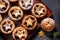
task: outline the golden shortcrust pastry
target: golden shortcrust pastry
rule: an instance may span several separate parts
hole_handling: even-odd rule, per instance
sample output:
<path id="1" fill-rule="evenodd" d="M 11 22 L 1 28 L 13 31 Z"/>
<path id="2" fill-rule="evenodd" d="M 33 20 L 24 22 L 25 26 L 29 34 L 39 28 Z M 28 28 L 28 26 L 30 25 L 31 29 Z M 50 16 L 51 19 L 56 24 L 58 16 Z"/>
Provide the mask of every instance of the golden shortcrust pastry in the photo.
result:
<path id="1" fill-rule="evenodd" d="M 36 28 L 37 24 L 37 20 L 34 16 L 30 15 L 28 15 L 24 17 L 22 23 L 23 27 L 27 29 L 28 30 L 32 30 Z"/>
<path id="2" fill-rule="evenodd" d="M 42 18 L 46 15 L 47 11 L 46 6 L 44 4 L 40 3 L 36 3 L 33 7 L 32 9 L 32 13 L 35 17 L 40 18 Z"/>
<path id="3" fill-rule="evenodd" d="M 14 2 L 19 1 L 17 0 L 9 0 L 7 1 Z"/>
<path id="4" fill-rule="evenodd" d="M 10 4 L 8 0 L 3 0 L 5 1 L 1 0 L 0 1 L 0 13 L 4 13 L 7 12 L 10 6 Z"/>
<path id="5" fill-rule="evenodd" d="M 9 17 L 13 20 L 15 21 L 20 20 L 21 20 L 23 16 L 23 12 L 21 8 L 17 6 L 15 6 L 11 8 L 10 9 L 8 13 Z"/>
<path id="6" fill-rule="evenodd" d="M 46 31 L 50 32 L 51 31 L 55 28 L 55 23 L 53 19 L 49 18 L 46 18 L 42 20 L 41 24 L 41 28 Z"/>
<path id="7" fill-rule="evenodd" d="M 2 27 L 0 27 L 2 32 L 5 34 L 9 34 L 14 30 L 15 26 L 14 22 L 9 19 L 6 19 L 2 21 L 1 26 Z"/>
<path id="8" fill-rule="evenodd" d="M 19 0 L 19 5 L 22 9 L 27 10 L 31 9 L 32 5 L 33 7 L 34 1 L 35 0 Z"/>
<path id="9" fill-rule="evenodd" d="M 19 27 L 15 28 L 12 34 L 14 40 L 18 39 L 21 40 L 26 40 L 26 39 L 28 35 L 28 33 L 26 29 L 22 27 Z M 19 38 L 16 38 L 17 37 Z"/>
<path id="10" fill-rule="evenodd" d="M 2 16 L 0 14 L 0 23 L 2 20 Z"/>

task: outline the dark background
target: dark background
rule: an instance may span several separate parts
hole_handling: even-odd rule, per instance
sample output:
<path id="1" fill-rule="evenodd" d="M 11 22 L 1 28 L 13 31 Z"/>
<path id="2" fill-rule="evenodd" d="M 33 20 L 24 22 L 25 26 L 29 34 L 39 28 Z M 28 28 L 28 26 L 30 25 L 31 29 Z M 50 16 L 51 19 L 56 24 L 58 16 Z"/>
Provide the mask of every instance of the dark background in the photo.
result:
<path id="1" fill-rule="evenodd" d="M 60 30 L 60 0 L 42 0 L 52 11 L 53 16 L 56 23 L 56 28 L 59 32 Z"/>
<path id="2" fill-rule="evenodd" d="M 60 33 L 60 0 L 42 0 L 45 4 L 45 6 L 46 4 L 48 8 L 51 9 L 53 17 L 56 23 L 56 29 L 55 27 L 56 31 L 59 31 Z M 40 39 L 37 32 L 30 40 L 45 40 L 43 39 L 44 38 Z M 60 40 L 59 38 L 54 38 L 51 34 L 50 36 L 46 36 L 46 40 Z M 47 32 L 47 34 L 48 34 L 48 33 Z M 51 38 L 51 36 L 52 36 L 52 37 Z"/>

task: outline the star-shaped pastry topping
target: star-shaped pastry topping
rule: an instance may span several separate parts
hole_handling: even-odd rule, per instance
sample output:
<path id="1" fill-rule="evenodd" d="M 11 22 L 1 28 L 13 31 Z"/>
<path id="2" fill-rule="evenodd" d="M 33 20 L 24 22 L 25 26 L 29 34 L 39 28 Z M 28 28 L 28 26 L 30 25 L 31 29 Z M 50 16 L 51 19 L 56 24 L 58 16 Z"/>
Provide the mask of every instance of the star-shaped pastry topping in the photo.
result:
<path id="1" fill-rule="evenodd" d="M 38 33 L 40 37 L 44 37 L 44 33 L 45 32 L 42 31 L 38 32 Z"/>
<path id="2" fill-rule="evenodd" d="M 19 14 L 20 15 L 22 14 L 18 11 L 20 10 L 14 10 L 14 12 L 12 14 L 16 16 L 17 18 Z"/>
<path id="3" fill-rule="evenodd" d="M 11 26 L 10 28 L 11 24 L 5 23 L 7 24 L 3 25 L 4 26 L 6 31 L 9 29 L 11 29 Z"/>
<path id="4" fill-rule="evenodd" d="M 5 2 L 0 1 L 0 9 L 5 8 L 6 8 Z"/>
<path id="5" fill-rule="evenodd" d="M 27 25 L 27 26 L 31 25 L 32 27 L 33 23 L 33 21 L 30 17 L 27 21 L 26 19 Z"/>
<path id="6" fill-rule="evenodd" d="M 16 37 L 17 36 L 20 38 L 24 36 L 23 31 L 19 31 L 16 33 Z"/>
<path id="7" fill-rule="evenodd" d="M 37 7 L 36 11 L 38 14 L 39 15 L 45 13 L 43 12 L 44 8 L 38 9 Z"/>
<path id="8" fill-rule="evenodd" d="M 25 7 L 27 7 L 29 4 L 30 0 L 23 0 L 24 2 Z"/>

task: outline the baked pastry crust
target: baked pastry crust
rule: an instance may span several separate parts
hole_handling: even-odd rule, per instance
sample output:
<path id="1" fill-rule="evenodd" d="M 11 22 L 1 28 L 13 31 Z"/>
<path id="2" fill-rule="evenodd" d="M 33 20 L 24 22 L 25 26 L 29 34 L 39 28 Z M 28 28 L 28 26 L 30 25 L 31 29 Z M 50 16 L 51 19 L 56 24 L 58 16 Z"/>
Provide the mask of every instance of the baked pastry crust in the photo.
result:
<path id="1" fill-rule="evenodd" d="M 2 21 L 1 26 L 2 27 L 0 27 L 2 32 L 5 34 L 9 34 L 14 30 L 15 26 L 14 22 L 9 19 L 6 19 Z"/>
<path id="2" fill-rule="evenodd" d="M 0 1 L 0 13 L 6 13 L 10 7 L 10 4 L 8 0 L 3 0 L 5 1 L 1 0 Z"/>
<path id="3" fill-rule="evenodd" d="M 19 0 L 19 5 L 22 9 L 27 10 L 31 9 L 34 3 L 34 0 Z"/>
<path id="4" fill-rule="evenodd" d="M 42 18 L 46 15 L 47 11 L 46 6 L 44 4 L 40 3 L 36 3 L 33 7 L 32 9 L 32 13 L 35 17 L 40 18 Z"/>
<path id="5" fill-rule="evenodd" d="M 21 8 L 17 6 L 15 6 L 11 8 L 10 9 L 8 13 L 9 17 L 13 20 L 16 21 L 21 20 L 23 16 L 23 12 Z"/>
<path id="6" fill-rule="evenodd" d="M 2 20 L 2 16 L 0 14 L 0 24 Z"/>
<path id="7" fill-rule="evenodd" d="M 19 27 L 15 28 L 12 34 L 12 35 L 14 39 L 15 40 L 16 40 L 16 36 L 17 37 L 21 40 L 26 40 L 26 39 L 28 35 L 28 33 L 26 29 L 22 27 Z"/>
<path id="8" fill-rule="evenodd" d="M 15 2 L 19 0 L 17 0 L 8 0 L 11 2 Z"/>
<path id="9" fill-rule="evenodd" d="M 46 18 L 42 20 L 41 24 L 41 28 L 46 31 L 50 32 L 51 31 L 55 28 L 55 23 L 53 19 L 49 18 Z"/>
<path id="10" fill-rule="evenodd" d="M 24 17 L 22 23 L 23 27 L 27 29 L 28 30 L 32 30 L 36 28 L 37 24 L 37 20 L 34 16 L 30 15 L 28 15 Z"/>

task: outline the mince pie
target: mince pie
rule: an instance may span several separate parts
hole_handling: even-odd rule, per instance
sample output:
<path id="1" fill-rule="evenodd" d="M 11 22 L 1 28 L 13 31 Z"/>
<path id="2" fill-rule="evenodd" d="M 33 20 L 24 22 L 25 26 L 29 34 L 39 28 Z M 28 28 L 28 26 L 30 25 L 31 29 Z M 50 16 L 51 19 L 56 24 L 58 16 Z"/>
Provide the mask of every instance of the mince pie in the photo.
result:
<path id="1" fill-rule="evenodd" d="M 32 9 L 32 13 L 35 17 L 40 18 L 42 18 L 46 15 L 47 11 L 46 6 L 44 4 L 40 3 L 36 3 L 33 7 Z"/>
<path id="2" fill-rule="evenodd" d="M 16 6 L 13 7 L 9 10 L 8 14 L 11 19 L 15 21 L 22 19 L 23 15 L 23 12 L 20 7 Z"/>
<path id="3" fill-rule="evenodd" d="M 34 16 L 30 15 L 26 15 L 28 16 L 25 16 L 22 22 L 23 27 L 27 29 L 28 30 L 32 30 L 36 28 L 37 24 L 37 20 Z"/>
<path id="4" fill-rule="evenodd" d="M 12 35 L 14 39 L 15 40 L 17 39 L 22 40 L 26 40 L 26 39 L 28 35 L 28 34 L 27 30 L 22 27 L 19 27 L 15 28 L 12 34 Z"/>
<path id="5" fill-rule="evenodd" d="M 31 9 L 32 5 L 33 7 L 34 1 L 35 0 L 19 0 L 19 5 L 22 9 L 27 10 Z"/>
<path id="6" fill-rule="evenodd" d="M 17 0 L 8 0 L 11 2 L 15 2 L 19 0 Z"/>
<path id="7" fill-rule="evenodd" d="M 0 23 L 2 20 L 2 16 L 0 14 Z"/>
<path id="8" fill-rule="evenodd" d="M 8 0 L 0 0 L 0 13 L 3 13 L 7 12 L 10 6 L 10 4 Z"/>
<path id="9" fill-rule="evenodd" d="M 41 28 L 46 31 L 48 31 L 48 32 L 53 30 L 55 27 L 55 23 L 53 19 L 49 18 L 46 18 L 42 20 L 41 24 Z"/>
<path id="10" fill-rule="evenodd" d="M 12 32 L 15 27 L 15 26 L 14 22 L 8 19 L 6 19 L 2 21 L 1 26 L 1 31 L 6 34 L 8 34 Z"/>

